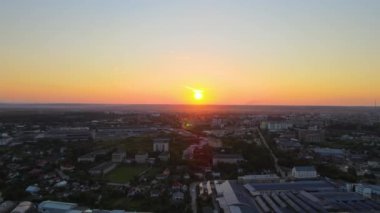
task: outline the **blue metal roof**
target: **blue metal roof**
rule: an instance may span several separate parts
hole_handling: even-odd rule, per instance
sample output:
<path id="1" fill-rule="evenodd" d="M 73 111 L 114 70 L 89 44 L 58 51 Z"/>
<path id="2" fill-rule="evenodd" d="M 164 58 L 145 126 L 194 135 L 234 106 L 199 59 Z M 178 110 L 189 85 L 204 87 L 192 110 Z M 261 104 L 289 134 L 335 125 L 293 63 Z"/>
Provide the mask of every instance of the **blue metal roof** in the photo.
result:
<path id="1" fill-rule="evenodd" d="M 295 167 L 296 171 L 316 171 L 315 167 L 313 166 L 295 166 L 294 169 Z"/>
<path id="2" fill-rule="evenodd" d="M 296 190 L 317 191 L 328 191 L 336 189 L 333 185 L 325 181 L 296 181 L 298 182 L 278 183 L 251 183 L 250 185 L 257 191 L 282 190 Z"/>
<path id="3" fill-rule="evenodd" d="M 60 202 L 56 201 L 44 201 L 40 203 L 38 207 L 41 208 L 58 209 L 62 209 L 69 210 L 74 208 L 77 207 L 77 204 L 73 203 Z"/>

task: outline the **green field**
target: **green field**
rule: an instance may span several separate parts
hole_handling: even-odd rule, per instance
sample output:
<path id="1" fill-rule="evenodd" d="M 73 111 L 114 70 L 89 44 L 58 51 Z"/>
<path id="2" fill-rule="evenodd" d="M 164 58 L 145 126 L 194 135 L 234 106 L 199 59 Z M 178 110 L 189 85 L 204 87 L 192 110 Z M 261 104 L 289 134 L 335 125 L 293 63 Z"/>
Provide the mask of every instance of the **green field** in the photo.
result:
<path id="1" fill-rule="evenodd" d="M 102 141 L 96 142 L 96 146 L 99 148 L 109 148 L 120 147 L 124 147 L 127 152 L 128 153 L 147 152 L 151 152 L 153 148 L 152 147 L 152 139 L 151 137 L 143 136 L 140 136 L 136 137 L 132 137 L 121 140 L 111 141 L 107 141 L 107 144 Z"/>
<path id="2" fill-rule="evenodd" d="M 144 165 L 142 166 L 134 166 L 122 165 L 116 168 L 108 174 L 106 175 L 106 179 L 111 182 L 118 183 L 126 183 L 130 181 L 135 177 L 139 175 L 140 173 L 149 168 L 149 167 Z"/>

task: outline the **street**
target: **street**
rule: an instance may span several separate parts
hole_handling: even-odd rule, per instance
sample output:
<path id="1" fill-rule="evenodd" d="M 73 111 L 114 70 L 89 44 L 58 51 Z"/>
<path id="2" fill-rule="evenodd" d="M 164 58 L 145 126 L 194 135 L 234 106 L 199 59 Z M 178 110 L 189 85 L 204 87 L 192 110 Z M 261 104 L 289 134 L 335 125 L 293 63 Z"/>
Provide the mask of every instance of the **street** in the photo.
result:
<path id="1" fill-rule="evenodd" d="M 197 197 L 196 186 L 200 183 L 196 182 L 194 182 L 190 184 L 190 188 L 191 204 L 192 212 L 195 213 L 197 213 Z"/>
<path id="2" fill-rule="evenodd" d="M 271 155 L 274 160 L 274 166 L 276 170 L 276 172 L 280 174 L 280 177 L 285 177 L 285 173 L 283 172 L 278 164 L 278 160 L 269 146 L 266 140 L 262 134 L 259 128 L 256 128 L 258 133 L 259 133 L 260 137 L 260 138 L 262 142 L 269 151 Z"/>

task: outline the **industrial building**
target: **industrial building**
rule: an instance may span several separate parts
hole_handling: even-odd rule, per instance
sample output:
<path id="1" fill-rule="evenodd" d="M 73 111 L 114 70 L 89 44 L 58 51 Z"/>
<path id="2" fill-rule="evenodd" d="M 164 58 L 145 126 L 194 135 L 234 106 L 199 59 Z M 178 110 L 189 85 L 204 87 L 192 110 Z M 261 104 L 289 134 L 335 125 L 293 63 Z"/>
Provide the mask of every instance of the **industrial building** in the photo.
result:
<path id="1" fill-rule="evenodd" d="M 215 200 L 219 207 L 224 213 L 247 212 L 274 212 L 278 213 L 285 212 L 345 212 L 376 212 L 380 211 L 380 203 L 366 198 L 355 192 L 351 192 L 343 191 L 333 183 L 326 180 L 313 180 L 276 183 L 254 183 L 240 184 L 236 181 L 232 180 L 214 182 L 215 190 Z"/>

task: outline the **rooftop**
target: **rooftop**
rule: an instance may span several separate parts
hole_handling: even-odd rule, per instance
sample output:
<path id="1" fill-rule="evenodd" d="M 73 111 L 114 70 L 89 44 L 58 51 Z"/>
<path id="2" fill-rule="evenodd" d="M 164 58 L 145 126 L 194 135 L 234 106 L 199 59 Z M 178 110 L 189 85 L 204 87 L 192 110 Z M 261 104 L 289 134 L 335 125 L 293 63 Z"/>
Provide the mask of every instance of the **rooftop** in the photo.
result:
<path id="1" fill-rule="evenodd" d="M 276 191 L 291 190 L 295 190 L 316 191 L 331 191 L 336 190 L 336 187 L 332 184 L 326 181 L 322 180 L 317 180 L 319 181 L 300 181 L 281 183 L 254 183 L 246 184 L 251 186 L 255 191 Z"/>
<path id="2" fill-rule="evenodd" d="M 41 208 L 48 208 L 59 209 L 70 210 L 78 206 L 76 205 L 78 204 L 73 203 L 61 202 L 57 201 L 53 201 L 47 200 L 49 201 L 44 201 L 39 204 L 38 207 Z"/>
<path id="3" fill-rule="evenodd" d="M 296 166 L 293 168 L 297 171 L 316 171 L 315 167 L 313 166 Z"/>
<path id="4" fill-rule="evenodd" d="M 371 200 L 365 199 L 360 195 L 356 193 L 339 191 L 330 183 L 326 181 L 300 181 L 284 183 L 250 184 L 241 185 L 234 181 L 224 181 L 220 183 L 215 183 L 215 187 L 217 194 L 217 202 L 224 211 L 229 213 L 254 212 L 327 212 L 331 211 L 358 212 L 377 212 L 380 208 L 380 204 Z M 308 192 L 311 186 L 313 190 Z M 327 187 L 331 190 L 326 191 Z"/>

